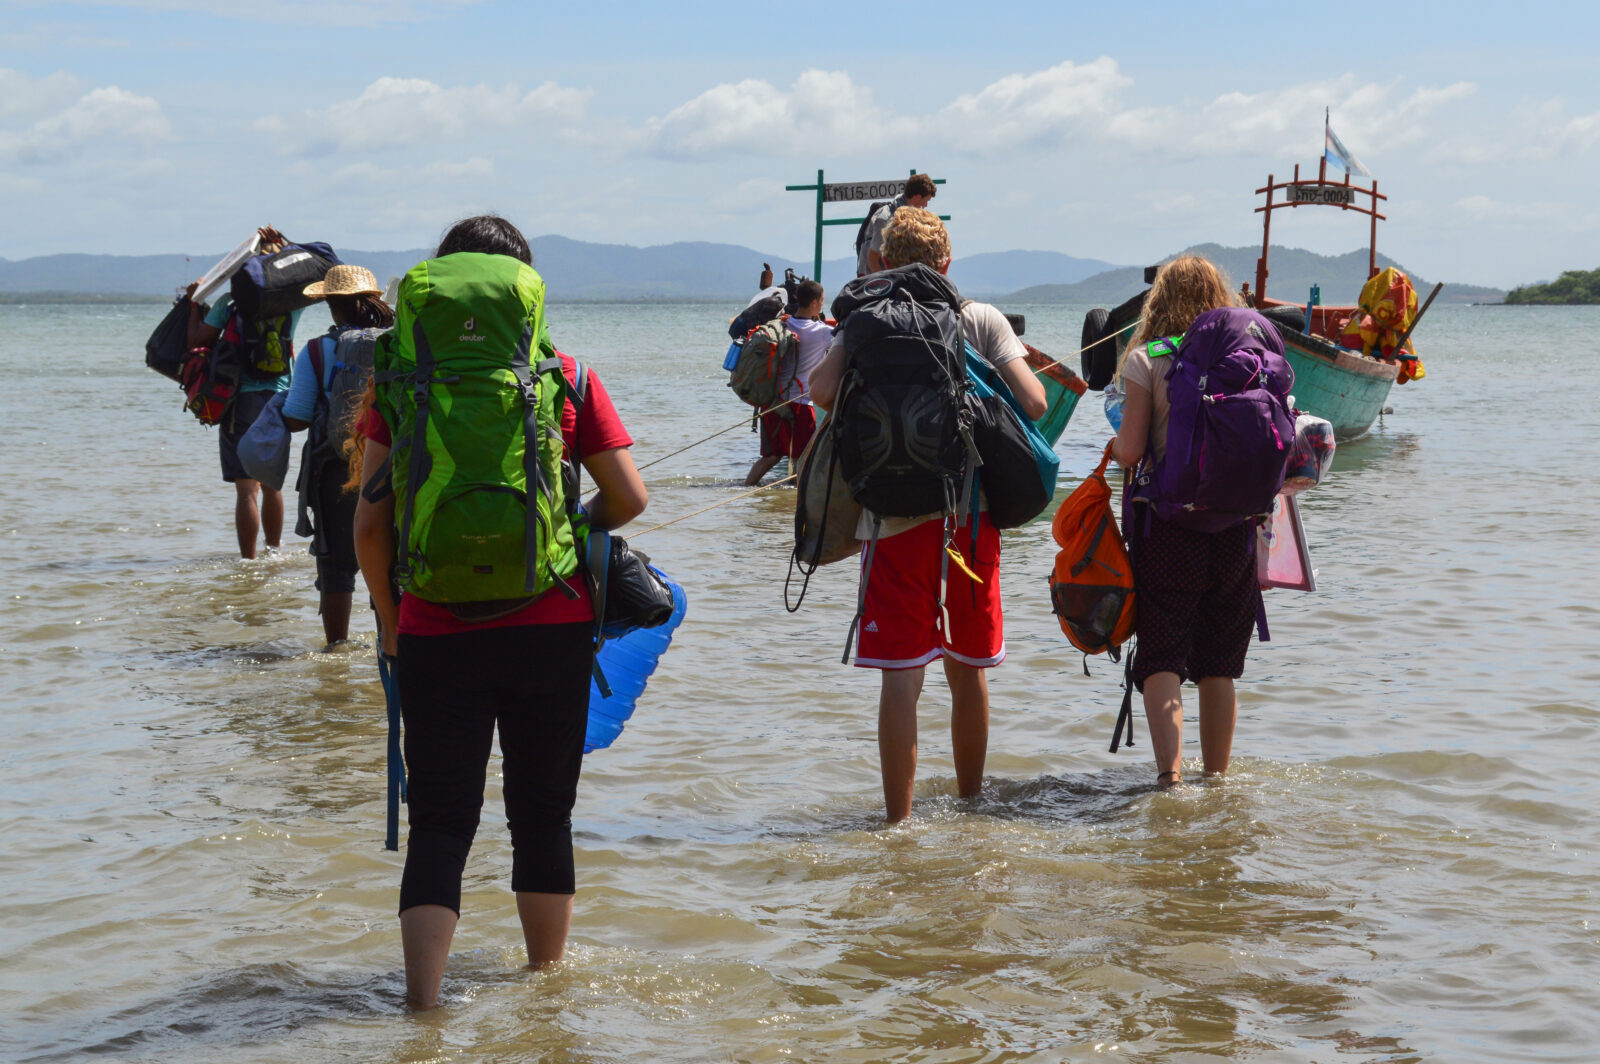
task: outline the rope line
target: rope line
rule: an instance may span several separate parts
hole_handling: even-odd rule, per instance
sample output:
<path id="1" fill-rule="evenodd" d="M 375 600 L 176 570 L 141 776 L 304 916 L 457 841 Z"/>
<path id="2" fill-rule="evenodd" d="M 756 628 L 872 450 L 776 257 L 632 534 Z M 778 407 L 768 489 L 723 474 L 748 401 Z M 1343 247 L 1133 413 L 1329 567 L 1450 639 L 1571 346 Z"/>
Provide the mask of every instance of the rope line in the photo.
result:
<path id="1" fill-rule="evenodd" d="M 669 526 L 770 489 L 776 488 L 798 479 L 799 474 L 796 472 L 769 484 L 765 484 L 676 518 L 661 523 L 636 533 L 629 533 L 629 540 Z"/>
<path id="2" fill-rule="evenodd" d="M 1137 326 L 1143 318 L 1136 318 L 1122 328 L 1089 344 L 1050 363 L 1046 366 L 1033 370 L 1036 376 L 1044 374 L 1050 369 L 1062 365 L 1075 355 L 1079 355 L 1093 347 L 1110 340 L 1114 342 L 1115 338 L 1126 328 Z"/>
<path id="3" fill-rule="evenodd" d="M 800 473 L 794 472 L 772 483 L 758 486 L 679 517 L 671 519 L 630 535 L 632 539 L 681 522 L 759 493 L 785 485 L 798 479 Z M 745 425 L 750 419 L 746 418 L 734 424 L 642 465 L 637 467 L 641 471 Z M 1114 340 L 1117 333 L 1113 333 L 1052 362 L 1047 366 L 1034 370 L 1035 376 L 1040 375 L 1093 347 L 1108 340 Z M 796 402 L 799 396 L 757 413 L 770 412 Z M 1136 325 L 1143 319 L 1135 319 L 1129 325 Z"/>
<path id="4" fill-rule="evenodd" d="M 748 424 L 756 417 L 768 412 L 774 412 L 805 398 L 807 394 L 803 393 L 801 395 L 773 406 L 760 409 L 751 416 L 744 418 L 740 421 L 651 461 L 637 467 L 641 471 L 736 429 L 741 428 Z"/>

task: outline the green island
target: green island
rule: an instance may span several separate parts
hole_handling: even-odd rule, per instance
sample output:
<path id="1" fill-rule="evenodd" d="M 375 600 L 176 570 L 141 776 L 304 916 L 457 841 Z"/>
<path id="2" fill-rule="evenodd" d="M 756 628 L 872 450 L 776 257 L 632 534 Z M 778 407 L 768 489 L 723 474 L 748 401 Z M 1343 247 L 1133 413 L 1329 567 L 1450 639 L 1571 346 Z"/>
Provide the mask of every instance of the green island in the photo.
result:
<path id="1" fill-rule="evenodd" d="M 1589 271 L 1573 270 L 1563 272 L 1556 281 L 1543 284 L 1520 286 L 1508 292 L 1504 299 L 1505 304 L 1600 304 L 1600 269 Z"/>

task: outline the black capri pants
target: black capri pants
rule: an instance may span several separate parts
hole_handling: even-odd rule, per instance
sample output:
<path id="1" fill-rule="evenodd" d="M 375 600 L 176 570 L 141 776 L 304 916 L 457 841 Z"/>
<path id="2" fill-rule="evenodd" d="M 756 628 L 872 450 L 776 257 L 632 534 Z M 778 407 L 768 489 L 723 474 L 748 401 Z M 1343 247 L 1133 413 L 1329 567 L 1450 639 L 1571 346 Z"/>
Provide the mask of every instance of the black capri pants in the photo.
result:
<path id="1" fill-rule="evenodd" d="M 593 656 L 592 623 L 518 625 L 443 635 L 400 635 L 397 665 L 408 779 L 408 843 L 400 894 L 399 911 L 421 904 L 443 905 L 459 913 L 463 870 L 479 821 L 493 736 L 498 724 L 503 761 L 503 791 L 513 848 L 512 890 L 569 895 L 576 892 L 570 818 L 581 768 Z"/>
<path id="2" fill-rule="evenodd" d="M 1136 633 L 1138 640 L 1133 666 L 1134 686 L 1142 692 L 1146 678 L 1160 672 L 1175 672 L 1181 681 L 1221 677 L 1238 679 L 1242 674 L 1260 599 L 1253 546 L 1256 532 L 1250 521 L 1216 532 L 1198 532 L 1142 513 L 1132 517 L 1131 557 L 1137 595 Z"/>
<path id="3" fill-rule="evenodd" d="M 316 479 L 310 504 L 314 520 L 314 534 L 309 550 L 315 559 L 317 572 L 315 587 L 319 592 L 349 594 L 354 592 L 359 571 L 353 540 L 354 516 L 359 493 L 344 490 L 344 481 L 349 472 L 342 462 L 325 463 Z"/>

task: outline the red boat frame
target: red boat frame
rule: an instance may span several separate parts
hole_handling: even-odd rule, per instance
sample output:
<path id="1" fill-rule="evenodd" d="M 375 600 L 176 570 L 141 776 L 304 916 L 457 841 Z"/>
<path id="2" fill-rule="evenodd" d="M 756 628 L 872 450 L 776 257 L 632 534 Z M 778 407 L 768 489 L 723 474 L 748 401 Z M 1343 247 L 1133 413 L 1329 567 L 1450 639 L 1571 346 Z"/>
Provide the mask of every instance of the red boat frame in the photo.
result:
<path id="1" fill-rule="evenodd" d="M 1386 201 L 1388 197 L 1379 192 L 1377 180 L 1373 180 L 1370 188 L 1353 183 L 1347 170 L 1343 183 L 1331 183 L 1336 187 L 1349 189 L 1354 193 L 1369 197 L 1366 207 L 1357 202 L 1341 203 L 1293 202 L 1287 199 L 1281 202 L 1273 202 L 1276 190 L 1330 185 L 1326 178 L 1327 162 L 1325 157 L 1320 161 L 1317 179 L 1301 179 L 1300 166 L 1296 163 L 1293 180 L 1278 183 L 1270 173 L 1267 185 L 1254 191 L 1256 195 L 1266 194 L 1266 203 L 1253 209 L 1258 213 L 1263 213 L 1263 241 L 1261 254 L 1257 262 L 1255 291 L 1251 297 L 1254 307 L 1262 308 L 1272 305 L 1288 305 L 1278 301 L 1268 301 L 1266 297 L 1271 219 L 1273 210 L 1311 206 L 1333 207 L 1370 216 L 1369 266 L 1369 278 L 1379 272 L 1376 261 L 1377 222 L 1387 218 L 1377 210 L 1379 201 Z M 1352 311 L 1352 307 L 1313 307 L 1312 331 L 1324 336 L 1330 335 L 1327 330 Z"/>

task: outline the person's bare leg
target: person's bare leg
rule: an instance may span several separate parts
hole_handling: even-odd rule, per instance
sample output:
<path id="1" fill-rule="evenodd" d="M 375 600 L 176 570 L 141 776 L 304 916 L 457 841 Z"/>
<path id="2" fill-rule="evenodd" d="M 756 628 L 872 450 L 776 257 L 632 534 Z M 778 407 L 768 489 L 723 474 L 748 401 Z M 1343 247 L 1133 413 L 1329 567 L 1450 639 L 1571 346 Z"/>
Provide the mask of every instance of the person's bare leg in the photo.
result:
<path id="1" fill-rule="evenodd" d="M 1176 672 L 1160 672 L 1152 675 L 1145 680 L 1142 694 L 1158 773 L 1158 782 L 1164 784 L 1181 782 L 1181 757 L 1182 723 L 1181 683 Z"/>
<path id="2" fill-rule="evenodd" d="M 320 592 L 320 612 L 326 640 L 329 645 L 340 642 L 348 638 L 353 596 L 350 592 Z"/>
<path id="3" fill-rule="evenodd" d="M 573 909 L 574 895 L 528 892 L 517 892 L 516 897 L 517 910 L 522 927 L 529 960 L 529 967 L 536 969 L 561 960 L 569 931 Z"/>
<path id="4" fill-rule="evenodd" d="M 781 456 L 764 456 L 757 459 L 750 469 L 745 482 L 745 486 L 756 486 L 764 476 L 774 468 L 781 459 Z"/>
<path id="5" fill-rule="evenodd" d="M 1224 774 L 1228 769 L 1237 716 L 1237 701 L 1234 681 L 1227 677 L 1209 677 L 1198 681 L 1200 734 L 1204 771 L 1209 775 Z"/>
<path id="6" fill-rule="evenodd" d="M 253 479 L 240 479 L 233 482 L 236 490 L 236 505 L 235 518 L 238 547 L 242 558 L 252 559 L 256 557 L 256 545 L 261 520 L 257 502 L 259 483 Z"/>
<path id="7" fill-rule="evenodd" d="M 400 915 L 407 988 L 407 1003 L 412 1009 L 425 1010 L 437 1006 L 440 988 L 458 915 L 448 907 L 432 904 L 421 904 L 404 910 Z"/>
<path id="8" fill-rule="evenodd" d="M 952 693 L 951 736 L 958 791 L 962 797 L 973 797 L 981 793 L 986 757 L 989 722 L 989 703 L 985 672 L 947 656 L 943 660 L 945 674 Z"/>
<path id="9" fill-rule="evenodd" d="M 281 537 L 284 519 L 284 508 L 283 495 L 281 491 L 268 488 L 262 485 L 261 520 L 263 535 L 267 547 L 277 550 L 281 545 Z"/>
<path id="10" fill-rule="evenodd" d="M 882 670 L 878 736 L 887 821 L 894 824 L 910 815 L 917 758 L 917 704 L 923 684 L 925 668 L 917 667 L 912 669 Z"/>

